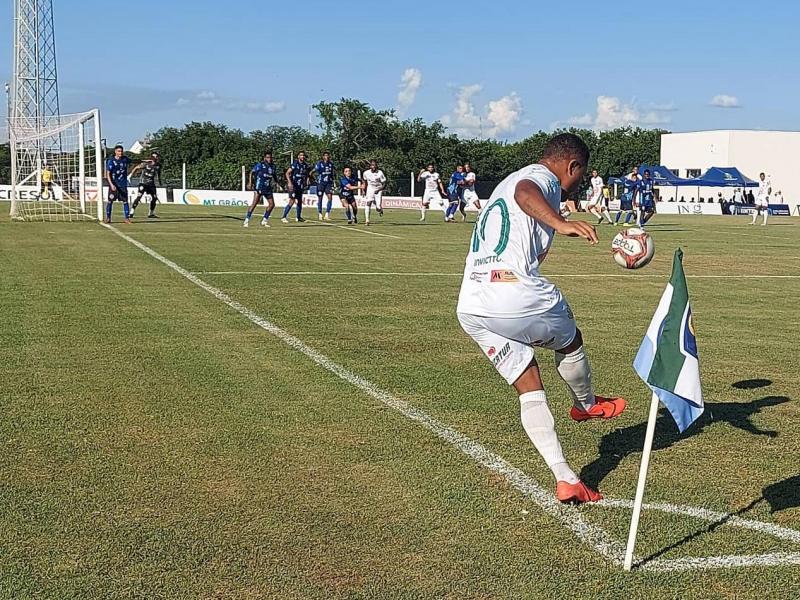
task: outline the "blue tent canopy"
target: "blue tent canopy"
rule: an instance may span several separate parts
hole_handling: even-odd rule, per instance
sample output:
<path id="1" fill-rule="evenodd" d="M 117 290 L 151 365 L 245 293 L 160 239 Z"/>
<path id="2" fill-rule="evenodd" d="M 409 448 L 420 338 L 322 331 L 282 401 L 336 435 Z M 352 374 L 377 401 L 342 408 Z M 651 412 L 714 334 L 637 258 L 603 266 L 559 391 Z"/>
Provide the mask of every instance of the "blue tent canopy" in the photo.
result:
<path id="1" fill-rule="evenodd" d="M 676 175 L 669 169 L 662 165 L 657 165 L 651 166 L 647 165 L 639 166 L 639 174 L 643 176 L 645 170 L 649 170 L 655 185 L 660 186 L 680 187 L 681 186 L 696 186 L 695 180 L 681 178 Z"/>
<path id="2" fill-rule="evenodd" d="M 736 167 L 712 167 L 699 177 L 691 180 L 692 185 L 703 187 L 757 187 L 759 183 L 744 176 Z"/>

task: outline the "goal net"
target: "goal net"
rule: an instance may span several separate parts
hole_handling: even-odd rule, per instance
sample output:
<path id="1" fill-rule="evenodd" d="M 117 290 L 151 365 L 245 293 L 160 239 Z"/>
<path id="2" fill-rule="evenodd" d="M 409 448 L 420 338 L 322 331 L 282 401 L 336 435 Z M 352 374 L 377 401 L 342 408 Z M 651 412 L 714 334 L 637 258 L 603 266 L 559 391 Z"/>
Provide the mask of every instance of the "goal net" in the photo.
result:
<path id="1" fill-rule="evenodd" d="M 9 119 L 9 137 L 12 163 L 11 182 L 11 217 L 16 220 L 29 221 L 70 221 L 102 219 L 103 200 L 102 187 L 103 170 L 99 112 L 94 110 L 86 113 L 50 117 L 40 120 L 21 117 Z"/>

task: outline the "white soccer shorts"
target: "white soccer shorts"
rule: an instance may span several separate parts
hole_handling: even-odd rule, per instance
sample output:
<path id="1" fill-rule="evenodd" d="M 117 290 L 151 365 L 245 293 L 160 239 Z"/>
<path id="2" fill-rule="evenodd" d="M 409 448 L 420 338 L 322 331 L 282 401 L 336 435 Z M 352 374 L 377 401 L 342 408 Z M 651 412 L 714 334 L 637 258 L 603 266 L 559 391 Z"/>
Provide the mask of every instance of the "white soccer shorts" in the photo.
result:
<path id="1" fill-rule="evenodd" d="M 376 203 L 376 206 L 381 207 L 382 205 L 382 198 L 383 190 L 373 190 L 367 189 L 366 196 L 366 202 L 368 203 L 372 202 Z"/>
<path id="2" fill-rule="evenodd" d="M 602 205 L 602 196 L 597 196 L 589 199 L 587 207 L 598 206 Z"/>
<path id="3" fill-rule="evenodd" d="M 769 199 L 756 199 L 756 206 L 760 207 L 761 208 L 767 208 L 769 203 Z"/>
<path id="4" fill-rule="evenodd" d="M 422 198 L 422 203 L 426 206 L 435 201 L 441 201 L 441 196 L 437 190 L 426 190 Z"/>
<path id="5" fill-rule="evenodd" d="M 519 317 L 505 318 L 476 316 L 464 313 L 458 313 L 459 322 L 466 333 L 475 341 L 503 378 L 511 385 L 522 375 L 534 358 L 534 346 L 554 350 L 560 350 L 568 346 L 575 338 L 577 329 L 573 314 L 567 302 L 563 299 L 546 313 Z"/>
<path id="6" fill-rule="evenodd" d="M 466 204 L 473 204 L 479 201 L 479 198 L 476 192 L 466 189 L 468 190 L 464 190 L 463 199 Z"/>

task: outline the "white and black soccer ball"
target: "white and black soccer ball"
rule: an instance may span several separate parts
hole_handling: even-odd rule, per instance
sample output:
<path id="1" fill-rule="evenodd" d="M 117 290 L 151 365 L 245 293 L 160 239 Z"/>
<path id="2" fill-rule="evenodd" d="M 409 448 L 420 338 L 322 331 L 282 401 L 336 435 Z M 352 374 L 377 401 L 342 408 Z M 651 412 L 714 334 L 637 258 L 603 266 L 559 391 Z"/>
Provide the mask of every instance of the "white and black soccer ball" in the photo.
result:
<path id="1" fill-rule="evenodd" d="M 615 236 L 612 242 L 612 251 L 614 259 L 619 265 L 627 269 L 638 269 L 644 267 L 652 260 L 655 250 L 654 242 L 651 236 L 645 230 L 638 228 L 631 228 L 620 232 Z"/>

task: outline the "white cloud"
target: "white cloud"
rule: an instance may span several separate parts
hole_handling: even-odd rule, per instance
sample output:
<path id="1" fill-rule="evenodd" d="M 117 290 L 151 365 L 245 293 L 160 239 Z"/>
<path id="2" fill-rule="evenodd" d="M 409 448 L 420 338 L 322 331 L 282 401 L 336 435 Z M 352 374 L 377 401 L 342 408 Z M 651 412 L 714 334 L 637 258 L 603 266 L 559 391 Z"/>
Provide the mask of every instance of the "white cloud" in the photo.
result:
<path id="1" fill-rule="evenodd" d="M 724 94 L 720 94 L 713 97 L 710 101 L 710 105 L 715 107 L 724 108 L 737 108 L 741 107 L 741 105 L 738 98 L 734 96 Z"/>
<path id="2" fill-rule="evenodd" d="M 269 114 L 279 112 L 285 110 L 285 103 L 281 101 L 254 101 L 235 98 L 230 98 L 222 97 L 210 90 L 203 90 L 188 96 L 182 96 L 177 99 L 176 105 L 180 107 L 213 108 L 235 112 L 243 112 L 265 114 Z"/>
<path id="3" fill-rule="evenodd" d="M 422 73 L 419 69 L 411 67 L 404 70 L 401 78 L 401 82 L 399 86 L 400 90 L 397 97 L 397 112 L 400 117 L 405 116 L 406 112 L 415 101 L 417 93 L 423 83 Z"/>
<path id="4" fill-rule="evenodd" d="M 634 103 L 626 103 L 615 97 L 601 95 L 597 97 L 595 114 L 586 113 L 582 115 L 572 117 L 566 121 L 568 125 L 578 127 L 589 127 L 599 130 L 607 130 L 625 126 L 642 127 L 661 125 L 669 123 L 671 118 L 661 113 L 669 109 L 653 107 L 645 112 L 640 111 Z"/>
<path id="5" fill-rule="evenodd" d="M 459 87 L 456 93 L 455 105 L 450 113 L 445 115 L 440 119 L 443 124 L 460 135 L 473 136 L 482 133 L 487 137 L 495 137 L 501 134 L 512 134 L 521 120 L 523 110 L 522 101 L 516 91 L 495 100 L 490 100 L 484 108 L 479 112 L 474 103 L 474 97 L 482 91 L 482 86 L 478 84 L 472 84 Z"/>

